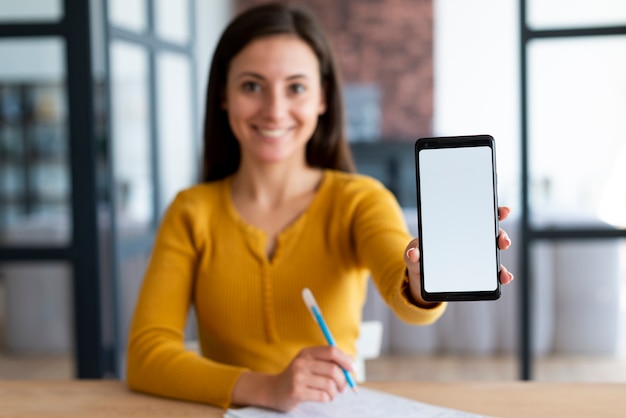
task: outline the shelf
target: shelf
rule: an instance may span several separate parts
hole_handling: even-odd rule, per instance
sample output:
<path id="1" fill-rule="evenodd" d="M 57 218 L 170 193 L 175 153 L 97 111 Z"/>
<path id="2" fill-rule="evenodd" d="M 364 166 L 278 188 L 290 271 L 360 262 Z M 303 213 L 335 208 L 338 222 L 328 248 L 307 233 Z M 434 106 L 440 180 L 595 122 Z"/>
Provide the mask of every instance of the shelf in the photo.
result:
<path id="1" fill-rule="evenodd" d="M 46 196 L 38 196 L 28 202 L 32 205 L 47 205 L 51 204 L 56 205 L 58 204 L 69 205 L 70 201 L 70 195 Z M 28 200 L 22 195 L 16 195 L 4 194 L 0 196 L 0 204 L 7 205 L 12 205 L 23 206 Z"/>
<path id="2" fill-rule="evenodd" d="M 65 87 L 62 83 L 18 83 L 0 85 L 0 164 L 2 176 L 0 183 L 0 225 L 7 224 L 15 213 L 26 215 L 43 212 L 69 206 L 70 201 L 69 144 Z"/>

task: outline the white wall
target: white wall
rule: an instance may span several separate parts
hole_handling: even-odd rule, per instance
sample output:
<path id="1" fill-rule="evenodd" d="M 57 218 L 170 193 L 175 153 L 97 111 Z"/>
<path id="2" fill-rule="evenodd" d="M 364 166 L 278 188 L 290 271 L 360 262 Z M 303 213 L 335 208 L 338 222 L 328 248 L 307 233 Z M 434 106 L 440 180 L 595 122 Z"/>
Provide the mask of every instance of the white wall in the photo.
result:
<path id="1" fill-rule="evenodd" d="M 519 162 L 519 53 L 517 0 L 434 0 L 434 111 L 433 130 L 435 135 L 491 134 L 496 142 L 500 203 L 515 208 L 519 200 L 520 167 Z"/>

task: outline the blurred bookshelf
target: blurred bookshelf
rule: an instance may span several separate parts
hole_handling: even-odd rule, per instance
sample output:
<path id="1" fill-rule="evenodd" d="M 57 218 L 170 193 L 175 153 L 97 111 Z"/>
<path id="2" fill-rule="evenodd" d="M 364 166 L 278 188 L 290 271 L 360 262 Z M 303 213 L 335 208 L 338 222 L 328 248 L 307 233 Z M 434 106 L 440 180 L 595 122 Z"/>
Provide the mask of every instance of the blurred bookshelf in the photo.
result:
<path id="1" fill-rule="evenodd" d="M 68 128 L 67 107 L 65 99 L 65 85 L 57 83 L 37 82 L 39 83 L 3 83 L 0 87 L 0 194 L 0 227 L 6 227 L 24 216 L 29 217 L 44 213 L 67 214 L 69 210 L 70 188 L 68 144 Z"/>

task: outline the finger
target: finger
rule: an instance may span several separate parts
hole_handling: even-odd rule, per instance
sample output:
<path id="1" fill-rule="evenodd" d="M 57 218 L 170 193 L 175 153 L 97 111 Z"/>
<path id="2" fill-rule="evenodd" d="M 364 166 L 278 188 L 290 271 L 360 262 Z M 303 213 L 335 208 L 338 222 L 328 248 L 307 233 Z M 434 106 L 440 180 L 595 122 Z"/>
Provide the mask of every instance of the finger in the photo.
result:
<path id="1" fill-rule="evenodd" d="M 420 252 L 418 248 L 416 247 L 412 247 L 407 250 L 406 254 L 406 258 L 407 264 L 410 263 L 418 263 L 419 261 L 420 256 Z"/>
<path id="2" fill-rule="evenodd" d="M 330 348 L 328 347 L 311 347 L 302 350 L 291 363 L 290 367 L 295 386 L 300 388 L 297 398 L 299 401 L 306 400 L 314 400 L 321 401 L 333 399 L 338 392 L 343 390 L 346 384 L 341 368 L 333 360 L 321 360 L 316 356 L 316 352 L 324 352 L 316 348 Z M 327 395 L 320 397 L 320 391 Z M 311 388 L 314 392 L 308 393 Z"/>
<path id="3" fill-rule="evenodd" d="M 336 347 L 320 347 L 321 356 L 315 359 L 315 366 L 311 369 L 315 373 L 330 378 L 335 382 L 337 389 L 342 393 L 348 384 L 344 370 L 350 373 L 354 373 L 354 365 L 353 358 L 346 354 Z"/>
<path id="4" fill-rule="evenodd" d="M 277 408 L 283 410 L 288 410 L 300 403 L 306 401 L 325 402 L 332 401 L 338 392 L 336 385 L 331 379 L 326 378 L 312 374 L 310 370 L 306 372 L 297 373 L 293 376 L 294 380 L 285 394 L 288 400 L 287 407 Z"/>
<path id="5" fill-rule="evenodd" d="M 509 207 L 505 206 L 501 206 L 499 207 L 498 208 L 498 216 L 499 220 L 503 220 L 507 218 L 509 215 L 511 211 L 511 210 Z"/>
<path id="6" fill-rule="evenodd" d="M 318 389 L 323 390 L 331 390 L 330 394 L 336 394 L 336 392 L 343 392 L 347 385 L 347 381 L 345 375 L 341 366 L 333 362 L 320 361 L 316 361 L 314 365 L 312 366 L 311 371 L 315 376 L 325 379 L 325 380 L 321 382 L 324 386 L 314 386 Z M 327 385 L 333 386 L 331 388 Z"/>
<path id="7" fill-rule="evenodd" d="M 503 250 L 505 250 L 509 248 L 511 244 L 511 242 L 510 238 L 506 232 L 502 229 L 499 230 L 498 243 L 498 247 Z"/>
<path id="8" fill-rule="evenodd" d="M 315 346 L 303 349 L 300 353 L 307 355 L 315 361 L 321 361 L 326 362 L 329 364 L 334 364 L 349 371 L 353 371 L 353 359 L 337 347 L 333 346 Z"/>
<path id="9" fill-rule="evenodd" d="M 500 272 L 499 279 L 500 277 L 500 282 L 504 285 L 511 283 L 514 279 L 514 275 L 508 271 L 508 269 L 502 265 L 501 266 Z"/>
<path id="10" fill-rule="evenodd" d="M 404 258 L 407 269 L 406 273 L 410 273 L 414 276 L 420 274 L 420 267 L 419 263 L 420 257 L 420 252 L 417 246 L 410 246 L 410 244 L 408 248 L 405 252 Z"/>
<path id="11" fill-rule="evenodd" d="M 419 241 L 416 237 L 410 241 L 405 250 L 405 261 L 407 264 L 412 263 L 418 263 L 420 255 L 418 245 L 419 247 Z"/>
<path id="12" fill-rule="evenodd" d="M 312 374 L 307 377 L 305 385 L 310 392 L 310 396 L 316 397 L 318 401 L 329 401 L 335 398 L 338 393 L 343 392 L 345 385 L 346 384 L 341 382 L 346 380 L 341 372 L 336 376 L 330 377 L 327 375 L 322 375 Z M 339 369 L 336 365 L 335 368 Z"/>
<path id="13" fill-rule="evenodd" d="M 310 388 L 327 392 L 332 399 L 338 392 L 343 392 L 347 383 L 343 370 L 339 363 L 344 364 L 344 368 L 351 371 L 352 367 L 352 363 L 351 358 L 343 353 L 335 347 L 323 346 L 305 348 L 292 362 L 292 368 L 299 377 L 300 383 Z"/>

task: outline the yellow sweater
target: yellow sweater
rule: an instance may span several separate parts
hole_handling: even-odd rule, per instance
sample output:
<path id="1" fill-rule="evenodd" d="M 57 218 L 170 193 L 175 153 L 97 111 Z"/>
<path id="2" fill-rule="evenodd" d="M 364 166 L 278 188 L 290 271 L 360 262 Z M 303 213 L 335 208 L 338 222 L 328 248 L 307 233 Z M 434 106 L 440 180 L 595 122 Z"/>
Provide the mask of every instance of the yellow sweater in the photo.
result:
<path id="1" fill-rule="evenodd" d="M 430 324 L 444 312 L 445 303 L 433 309 L 420 309 L 407 300 L 403 252 L 410 239 L 400 208 L 393 195 L 377 181 L 368 177 L 326 170 L 318 192 L 307 211 L 281 233 L 272 259 L 267 258 L 264 232 L 244 222 L 233 206 L 230 193 L 231 178 L 195 186 L 179 193 L 166 212 L 157 235 L 134 315 L 129 338 L 127 366 L 127 383 L 131 389 L 163 396 L 208 403 L 222 407 L 229 406 L 233 387 L 241 373 L 246 370 L 278 372 L 284 369 L 300 349 L 309 346 L 326 344 L 322 333 L 312 319 L 301 297 L 302 288 L 309 287 L 315 296 L 339 348 L 354 356 L 369 273 L 386 302 L 402 320 L 415 324 Z M 195 308 L 202 356 L 185 350 L 183 334 L 190 306 Z"/>

